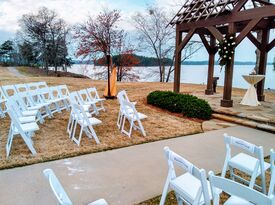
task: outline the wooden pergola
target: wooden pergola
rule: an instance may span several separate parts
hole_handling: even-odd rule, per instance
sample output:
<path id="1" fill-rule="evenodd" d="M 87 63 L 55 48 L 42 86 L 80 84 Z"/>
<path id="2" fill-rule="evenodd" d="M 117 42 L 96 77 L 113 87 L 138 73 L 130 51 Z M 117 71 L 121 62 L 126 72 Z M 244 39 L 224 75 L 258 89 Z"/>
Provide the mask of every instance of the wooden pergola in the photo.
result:
<path id="1" fill-rule="evenodd" d="M 258 74 L 266 75 L 267 56 L 268 52 L 275 46 L 275 39 L 269 40 L 271 29 L 275 28 L 275 5 L 265 0 L 186 0 L 186 2 L 169 24 L 176 27 L 176 41 L 175 60 L 174 83 L 174 92 L 179 92 L 180 90 L 181 52 L 190 40 L 194 34 L 198 34 L 200 37 L 209 55 L 208 76 L 206 94 L 209 95 L 213 94 L 213 79 L 215 59 L 215 55 L 218 50 L 216 45 L 216 41 L 222 42 L 224 35 L 231 34 L 236 35 L 236 48 L 246 36 L 259 50 L 260 54 Z M 232 63 L 231 63 L 225 67 L 225 74 L 223 98 L 221 101 L 221 106 L 226 107 L 233 107 L 233 102 L 231 98 L 234 61 L 234 56 L 233 54 Z M 264 101 L 264 80 L 257 84 L 257 93 L 260 101 Z M 251 33 L 254 31 L 262 31 L 262 36 L 260 41 Z M 187 33 L 186 34 L 183 39 L 183 33 Z"/>

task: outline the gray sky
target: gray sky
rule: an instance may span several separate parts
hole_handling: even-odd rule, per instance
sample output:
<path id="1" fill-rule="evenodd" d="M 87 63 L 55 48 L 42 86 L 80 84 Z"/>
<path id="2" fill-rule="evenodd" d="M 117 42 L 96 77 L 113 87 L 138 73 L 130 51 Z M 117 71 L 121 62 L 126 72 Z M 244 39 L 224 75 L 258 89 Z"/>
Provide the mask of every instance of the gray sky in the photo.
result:
<path id="1" fill-rule="evenodd" d="M 183 0 L 0 0 L 0 43 L 6 40 L 14 38 L 16 32 L 19 28 L 18 21 L 22 15 L 27 13 L 36 12 L 40 7 L 44 6 L 54 10 L 70 25 L 80 22 L 85 21 L 88 15 L 96 16 L 103 8 L 116 9 L 120 9 L 122 16 L 121 27 L 130 32 L 134 30 L 131 23 L 131 16 L 135 14 L 138 11 L 144 11 L 147 6 L 156 3 L 160 6 L 170 11 L 170 13 L 175 13 L 179 6 Z M 236 54 L 236 61 L 255 61 L 255 48 L 249 40 L 244 40 L 237 49 Z M 196 54 L 189 60 L 208 60 L 206 49 L 203 49 Z M 275 48 L 269 53 L 268 60 L 270 63 L 275 56 Z M 271 38 L 275 38 L 275 32 L 271 31 Z M 148 55 L 145 52 L 144 55 Z"/>

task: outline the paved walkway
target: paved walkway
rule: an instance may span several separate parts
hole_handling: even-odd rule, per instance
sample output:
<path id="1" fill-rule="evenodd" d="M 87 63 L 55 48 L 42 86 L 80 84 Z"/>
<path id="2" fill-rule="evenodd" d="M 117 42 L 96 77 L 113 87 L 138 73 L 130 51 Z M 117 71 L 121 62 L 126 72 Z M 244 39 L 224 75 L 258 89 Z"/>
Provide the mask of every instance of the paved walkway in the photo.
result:
<path id="1" fill-rule="evenodd" d="M 18 71 L 16 67 L 9 67 L 7 68 L 10 73 L 14 76 L 19 78 L 26 77 L 26 76 L 22 74 Z"/>
<path id="2" fill-rule="evenodd" d="M 44 178 L 41 171 L 46 168 L 52 168 L 56 173 L 75 205 L 82 204 L 86 204 L 90 201 L 103 197 L 108 201 L 110 205 L 131 205 L 153 197 L 161 193 L 167 172 L 167 166 L 163 152 L 163 147 L 168 146 L 175 151 L 191 161 L 198 166 L 205 168 L 208 172 L 210 169 L 220 173 L 224 161 L 225 151 L 223 141 L 223 133 L 228 133 L 249 141 L 256 144 L 264 146 L 266 156 L 271 147 L 275 148 L 275 135 L 245 127 L 238 126 L 205 133 L 155 142 L 104 152 L 87 155 L 73 158 L 7 170 L 0 171 L 0 205 L 10 205 L 19 204 L 26 205 L 35 204 L 44 205 L 55 204 L 55 200 L 51 191 L 48 183 Z"/>

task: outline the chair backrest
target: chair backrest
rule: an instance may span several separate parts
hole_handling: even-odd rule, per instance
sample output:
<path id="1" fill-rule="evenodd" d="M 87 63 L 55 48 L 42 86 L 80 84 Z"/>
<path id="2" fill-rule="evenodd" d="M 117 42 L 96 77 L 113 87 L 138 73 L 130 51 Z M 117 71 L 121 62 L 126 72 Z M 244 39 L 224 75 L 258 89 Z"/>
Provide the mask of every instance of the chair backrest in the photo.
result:
<path id="1" fill-rule="evenodd" d="M 58 86 L 59 94 L 59 95 L 63 97 L 67 97 L 71 94 L 70 93 L 68 89 L 67 85 L 60 85 Z"/>
<path id="2" fill-rule="evenodd" d="M 275 152 L 272 148 L 270 151 L 270 160 L 271 168 L 270 166 L 271 172 L 270 184 L 269 189 L 268 196 L 272 196 L 273 195 L 274 197 L 275 193 L 275 163 L 274 165 L 275 161 Z"/>
<path id="3" fill-rule="evenodd" d="M 205 202 L 206 204 L 210 204 L 210 199 L 209 195 L 207 182 L 206 173 L 204 169 L 200 169 L 195 166 L 190 162 L 174 152 L 169 149 L 169 147 L 166 147 L 164 148 L 166 159 L 167 157 L 169 170 L 168 176 L 172 177 L 169 179 L 171 180 L 176 178 L 176 175 L 175 168 L 174 164 L 178 166 L 199 180 L 200 180 L 201 184 L 201 189 L 198 190 L 198 194 L 197 192 L 196 195 L 195 199 L 200 200 L 202 194 L 204 196 Z"/>
<path id="4" fill-rule="evenodd" d="M 15 95 L 17 92 L 15 87 L 13 86 L 15 85 L 5 85 L 1 87 L 3 88 L 2 89 L 6 97 L 9 98 L 11 96 Z"/>
<path id="5" fill-rule="evenodd" d="M 130 102 L 123 100 L 122 99 L 120 108 L 124 115 L 125 113 L 126 117 L 129 116 L 130 116 L 134 115 L 137 120 L 141 120 L 139 118 L 139 116 L 134 104 Z"/>
<path id="6" fill-rule="evenodd" d="M 17 92 L 24 92 L 28 91 L 28 86 L 25 84 L 15 84 L 14 87 L 15 87 Z"/>
<path id="7" fill-rule="evenodd" d="M 130 102 L 130 101 L 125 90 L 121 90 L 123 91 L 119 91 L 117 95 L 117 97 L 119 101 L 120 105 L 121 103 L 121 101 L 124 100 L 128 102 Z"/>
<path id="8" fill-rule="evenodd" d="M 20 107 L 17 102 L 16 96 L 13 96 L 8 99 L 10 109 L 11 109 L 13 110 L 15 115 L 17 118 L 22 117 L 22 109 L 21 111 Z"/>
<path id="9" fill-rule="evenodd" d="M 218 190 L 218 189 L 223 191 L 233 196 L 233 195 L 248 201 L 254 204 L 259 205 L 265 204 L 266 205 L 274 205 L 275 203 L 274 197 L 269 197 L 255 190 L 241 184 L 232 180 L 227 179 L 223 177 L 215 176 L 213 172 L 211 170 L 209 173 L 209 179 L 211 186 L 212 195 L 215 196 Z M 216 204 L 214 203 L 214 205 L 218 205 Z"/>
<path id="10" fill-rule="evenodd" d="M 88 101 L 92 101 L 92 100 L 88 94 L 87 90 L 86 89 L 82 89 L 84 90 L 81 90 L 77 92 L 79 96 L 79 99 L 83 102 Z"/>
<path id="11" fill-rule="evenodd" d="M 93 99 L 100 99 L 100 98 L 98 94 L 97 89 L 94 87 L 90 87 L 92 88 L 88 88 L 86 89 L 90 98 Z"/>
<path id="12" fill-rule="evenodd" d="M 74 114 L 75 113 L 78 120 L 83 120 L 83 122 L 85 122 L 88 127 L 90 124 L 89 118 L 88 117 L 86 113 L 81 105 L 74 103 L 70 103 L 72 104 L 72 109 Z"/>
<path id="13" fill-rule="evenodd" d="M 71 92 L 69 96 L 70 102 L 72 104 L 80 104 L 81 103 L 78 95 L 76 91 L 72 92 Z"/>
<path id="14" fill-rule="evenodd" d="M 58 86 L 51 86 L 53 87 L 49 87 L 50 94 L 53 100 L 54 99 L 61 98 L 62 96 L 60 92 L 59 91 Z"/>
<path id="15" fill-rule="evenodd" d="M 32 83 L 28 83 L 27 86 L 29 90 L 37 90 L 41 88 L 48 87 L 46 83 L 47 82 L 34 82 Z"/>
<path id="16" fill-rule="evenodd" d="M 64 205 L 71 205 L 73 204 L 69 197 L 68 196 L 65 191 L 55 174 L 52 169 L 45 169 L 43 172 L 44 176 L 48 179 L 50 186 L 53 192 L 59 203 L 59 204 Z"/>
<path id="17" fill-rule="evenodd" d="M 46 87 L 42 87 L 44 88 L 40 88 L 38 91 L 39 95 L 40 95 L 42 100 L 45 101 L 46 100 L 50 100 L 52 96 L 51 97 L 51 93 L 50 88 Z"/>

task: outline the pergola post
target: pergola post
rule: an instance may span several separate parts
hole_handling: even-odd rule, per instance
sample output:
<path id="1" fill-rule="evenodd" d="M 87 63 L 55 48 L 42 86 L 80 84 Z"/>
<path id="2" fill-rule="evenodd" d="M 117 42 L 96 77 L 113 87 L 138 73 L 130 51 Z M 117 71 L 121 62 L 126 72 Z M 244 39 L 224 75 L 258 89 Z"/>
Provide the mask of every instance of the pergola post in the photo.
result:
<path id="1" fill-rule="evenodd" d="M 224 107 L 232 107 L 233 105 L 233 100 L 231 99 L 232 91 L 232 86 L 233 74 L 234 64 L 235 48 L 234 50 L 234 54 L 232 55 L 232 59 L 230 63 L 227 66 L 226 64 L 225 71 L 224 88 L 223 98 L 221 101 L 221 106 Z M 234 23 L 230 23 L 228 29 L 229 34 L 235 34 L 235 25 Z"/>
<path id="2" fill-rule="evenodd" d="M 267 52 L 267 46 L 269 42 L 269 40 L 270 30 L 266 29 L 265 28 L 262 32 L 262 37 L 261 41 L 260 52 L 259 67 L 258 74 L 263 75 L 267 74 L 266 73 L 267 59 L 268 50 Z M 264 91 L 265 78 L 257 84 L 257 91 L 258 99 L 259 101 L 263 101 L 265 100 Z"/>
<path id="3" fill-rule="evenodd" d="M 180 89 L 180 82 L 181 66 L 181 54 L 180 45 L 182 41 L 182 32 L 178 31 L 178 28 L 176 28 L 176 40 L 175 57 L 174 74 L 174 92 L 179 93 Z"/>
<path id="4" fill-rule="evenodd" d="M 207 87 L 206 91 L 205 89 L 205 94 L 208 95 L 213 95 L 214 91 L 213 90 L 213 82 L 214 72 L 215 56 L 216 50 L 215 52 L 216 41 L 215 37 L 212 35 L 210 35 L 210 44 L 209 55 L 208 70 Z"/>

